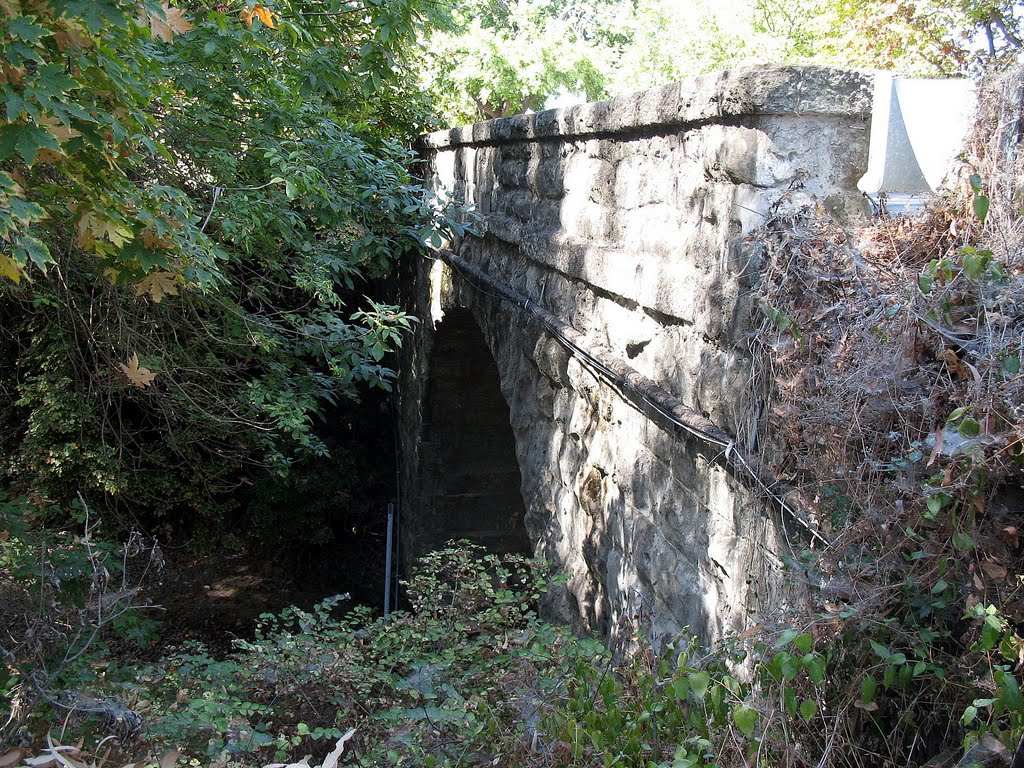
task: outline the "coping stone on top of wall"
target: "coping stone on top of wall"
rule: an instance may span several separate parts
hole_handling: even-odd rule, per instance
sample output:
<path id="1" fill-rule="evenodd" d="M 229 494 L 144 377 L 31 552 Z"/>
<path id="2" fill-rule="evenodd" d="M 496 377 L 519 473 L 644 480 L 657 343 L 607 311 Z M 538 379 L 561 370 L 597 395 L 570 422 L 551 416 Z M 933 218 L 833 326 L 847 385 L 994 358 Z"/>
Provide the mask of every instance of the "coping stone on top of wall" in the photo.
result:
<path id="1" fill-rule="evenodd" d="M 871 110 L 873 77 L 870 72 L 818 66 L 772 66 L 741 68 L 689 78 L 681 82 L 616 97 L 608 101 L 589 103 L 535 113 L 495 119 L 426 135 L 422 142 L 425 149 L 440 150 L 458 146 L 495 144 L 576 136 L 600 136 L 634 132 L 653 127 L 674 127 L 746 115 L 777 115 L 781 114 L 855 116 L 867 117 Z"/>

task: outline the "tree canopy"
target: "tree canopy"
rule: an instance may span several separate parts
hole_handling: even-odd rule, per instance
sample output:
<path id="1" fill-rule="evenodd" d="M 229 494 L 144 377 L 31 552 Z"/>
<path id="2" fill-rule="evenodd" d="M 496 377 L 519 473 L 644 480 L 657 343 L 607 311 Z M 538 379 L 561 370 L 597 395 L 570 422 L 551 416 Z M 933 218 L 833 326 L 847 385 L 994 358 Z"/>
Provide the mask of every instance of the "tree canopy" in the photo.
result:
<path id="1" fill-rule="evenodd" d="M 595 34 L 594 17 L 604 3 L 581 3 L 563 0 L 542 1 L 526 0 L 475 0 L 453 8 L 447 24 L 431 33 L 423 75 L 437 111 L 443 121 L 453 124 L 497 117 L 543 107 L 545 99 L 563 89 L 583 94 L 588 98 L 597 99 L 605 93 L 605 82 L 601 63 L 611 52 Z"/>
<path id="2" fill-rule="evenodd" d="M 589 100 L 668 83 L 696 74 L 739 65 L 765 63 L 814 63 L 891 69 L 917 76 L 951 76 L 969 73 L 1011 56 L 1021 45 L 1021 6 L 1009 0 L 726 0 L 721 2 L 700 0 L 476 0 L 454 10 L 447 25 L 430 31 L 425 82 L 437 111 L 449 125 L 541 108 L 547 98 L 565 90 Z"/>
<path id="3" fill-rule="evenodd" d="M 837 21 L 843 31 L 832 35 L 829 46 L 834 59 L 856 65 L 891 69 L 918 76 L 943 77 L 977 74 L 986 67 L 1012 60 L 1021 47 L 1024 9 L 1012 0 L 843 0 L 836 4 Z"/>
<path id="4" fill-rule="evenodd" d="M 84 489 L 162 510 L 177 504 L 204 507 L 217 492 L 237 482 L 240 467 L 256 464 L 282 471 L 299 455 L 322 455 L 326 449 L 315 428 L 318 414 L 364 385 L 387 387 L 392 375 L 383 360 L 413 321 L 397 309 L 365 297 L 369 280 L 382 278 L 403 254 L 433 236 L 439 224 L 426 193 L 409 174 L 409 143 L 428 113 L 410 72 L 409 48 L 430 6 L 411 0 L 356 4 L 333 0 L 280 0 L 272 5 L 199 0 L 174 6 L 154 0 L 1 0 L 0 31 L 4 112 L 0 135 L 0 342 L 6 359 L 0 378 L 0 445 L 7 474 L 57 498 Z"/>

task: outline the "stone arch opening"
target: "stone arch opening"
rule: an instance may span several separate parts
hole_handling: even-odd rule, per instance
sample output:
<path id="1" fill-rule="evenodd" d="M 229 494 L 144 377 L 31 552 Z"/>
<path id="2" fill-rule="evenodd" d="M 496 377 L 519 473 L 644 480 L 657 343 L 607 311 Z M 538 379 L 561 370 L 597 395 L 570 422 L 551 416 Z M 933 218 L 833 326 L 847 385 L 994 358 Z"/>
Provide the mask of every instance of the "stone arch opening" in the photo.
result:
<path id="1" fill-rule="evenodd" d="M 418 480 L 418 555 L 436 548 L 451 539 L 467 538 L 496 553 L 533 553 L 525 525 L 525 507 L 521 493 L 521 478 L 507 404 L 501 391 L 497 367 L 476 320 L 468 310 L 456 307 L 446 312 L 435 333 L 422 414 Z"/>

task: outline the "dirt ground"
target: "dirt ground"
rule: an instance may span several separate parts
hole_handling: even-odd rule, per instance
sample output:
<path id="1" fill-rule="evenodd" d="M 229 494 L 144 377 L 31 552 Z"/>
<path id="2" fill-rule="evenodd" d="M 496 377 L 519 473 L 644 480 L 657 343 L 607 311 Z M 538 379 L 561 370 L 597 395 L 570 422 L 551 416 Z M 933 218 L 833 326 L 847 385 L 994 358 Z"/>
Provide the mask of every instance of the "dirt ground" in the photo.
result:
<path id="1" fill-rule="evenodd" d="M 166 565 L 149 590 L 149 599 L 158 607 L 155 612 L 162 624 L 156 653 L 190 640 L 202 641 L 213 652 L 225 653 L 231 650 L 233 639 L 250 637 L 260 614 L 278 612 L 291 605 L 306 609 L 334 593 L 325 586 L 302 585 L 285 568 L 245 552 L 215 551 L 199 554 L 184 552 L 178 554 L 165 552 Z"/>

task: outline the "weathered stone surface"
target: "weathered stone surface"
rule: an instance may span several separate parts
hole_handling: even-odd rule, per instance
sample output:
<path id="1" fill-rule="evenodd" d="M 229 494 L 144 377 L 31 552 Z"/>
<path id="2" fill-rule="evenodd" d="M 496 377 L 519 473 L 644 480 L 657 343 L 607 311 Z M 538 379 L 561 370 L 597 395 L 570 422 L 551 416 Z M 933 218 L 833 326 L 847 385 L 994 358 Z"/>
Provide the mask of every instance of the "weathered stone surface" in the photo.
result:
<path id="1" fill-rule="evenodd" d="M 757 279 L 757 254 L 743 240 L 776 209 L 823 204 L 856 218 L 864 209 L 854 183 L 866 165 L 871 78 L 861 73 L 814 67 L 773 67 L 720 73 L 605 102 L 485 123 L 425 137 L 435 187 L 475 205 L 482 234 L 454 244 L 460 256 L 571 324 L 595 347 L 612 352 L 750 448 L 760 404 L 750 401 L 749 292 Z M 569 573 L 569 584 L 550 607 L 558 614 L 616 639 L 640 608 L 662 639 L 686 625 L 709 639 L 757 620 L 783 602 L 790 589 L 780 565 L 786 551 L 784 523 L 748 484 L 722 467 L 723 448 L 709 445 L 645 416 L 515 307 L 467 280 L 449 274 L 428 282 L 424 262 L 417 286 L 417 313 L 425 316 L 432 283 L 435 306 L 469 308 L 494 358 L 515 441 L 526 527 L 534 547 Z M 445 328 L 443 319 L 436 329 L 426 321 L 408 349 L 402 375 L 405 486 L 417 488 L 424 385 L 430 347 Z M 414 495 L 406 501 L 407 518 L 423 502 Z"/>
<path id="2" fill-rule="evenodd" d="M 744 68 L 698 76 L 679 83 L 617 97 L 609 101 L 578 105 L 531 114 L 499 119 L 431 134 L 424 138 L 424 147 L 434 150 L 469 144 L 505 143 L 511 141 L 641 132 L 657 129 L 676 128 L 743 115 L 791 114 L 805 116 L 868 116 L 871 104 L 871 78 L 867 73 L 826 67 L 765 66 L 753 68 Z"/>

